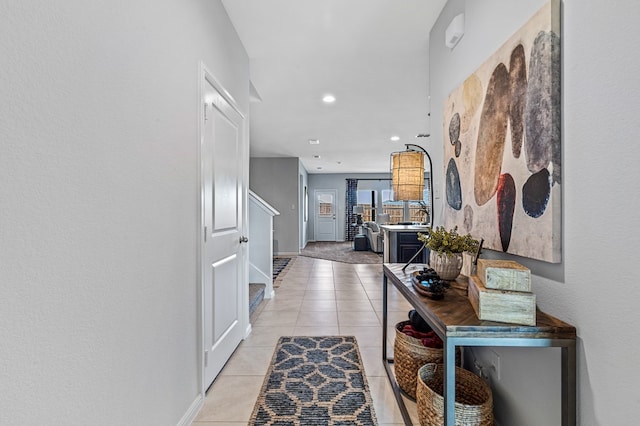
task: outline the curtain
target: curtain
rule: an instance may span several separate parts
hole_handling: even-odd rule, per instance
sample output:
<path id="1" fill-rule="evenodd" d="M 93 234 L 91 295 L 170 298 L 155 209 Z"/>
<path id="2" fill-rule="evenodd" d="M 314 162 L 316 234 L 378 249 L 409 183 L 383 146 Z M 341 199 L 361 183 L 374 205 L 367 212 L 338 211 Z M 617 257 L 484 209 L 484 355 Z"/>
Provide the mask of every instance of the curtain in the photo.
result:
<path id="1" fill-rule="evenodd" d="M 357 203 L 357 193 L 358 179 L 346 178 L 346 200 L 345 207 L 346 205 L 345 218 L 345 235 L 347 241 L 353 241 L 359 227 L 353 225 L 357 222 L 357 217 L 353 212 L 353 208 Z"/>

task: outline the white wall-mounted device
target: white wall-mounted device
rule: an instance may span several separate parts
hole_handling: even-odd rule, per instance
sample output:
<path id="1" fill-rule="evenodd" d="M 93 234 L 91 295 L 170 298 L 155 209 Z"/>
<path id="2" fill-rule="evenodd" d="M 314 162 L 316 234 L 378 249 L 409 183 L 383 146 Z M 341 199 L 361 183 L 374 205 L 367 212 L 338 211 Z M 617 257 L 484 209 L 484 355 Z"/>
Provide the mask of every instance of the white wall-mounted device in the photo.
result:
<path id="1" fill-rule="evenodd" d="M 445 32 L 445 44 L 447 48 L 453 49 L 464 35 L 464 12 L 454 17 L 447 28 Z"/>

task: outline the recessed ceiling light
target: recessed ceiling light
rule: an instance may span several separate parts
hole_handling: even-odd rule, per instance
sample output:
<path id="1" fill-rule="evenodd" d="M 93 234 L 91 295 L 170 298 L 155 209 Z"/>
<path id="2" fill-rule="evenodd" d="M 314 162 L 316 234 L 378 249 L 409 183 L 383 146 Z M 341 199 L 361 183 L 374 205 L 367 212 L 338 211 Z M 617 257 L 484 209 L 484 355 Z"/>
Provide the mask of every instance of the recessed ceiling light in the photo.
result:
<path id="1" fill-rule="evenodd" d="M 337 165 L 338 163 L 339 165 L 343 163 L 341 161 L 337 161 Z"/>
<path id="2" fill-rule="evenodd" d="M 331 103 L 335 102 L 336 99 L 335 96 L 331 95 L 332 94 L 327 94 L 322 98 L 323 102 L 327 103 Z"/>
<path id="3" fill-rule="evenodd" d="M 319 155 L 313 155 L 313 158 L 315 159 L 319 159 L 322 157 Z"/>
<path id="4" fill-rule="evenodd" d="M 318 170 L 321 170 L 323 168 L 320 166 L 315 168 Z"/>
<path id="5" fill-rule="evenodd" d="M 319 139 L 310 139 L 308 140 L 309 144 L 316 145 L 320 143 Z"/>
<path id="6" fill-rule="evenodd" d="M 390 140 L 392 141 L 396 141 L 400 140 L 400 137 L 399 136 L 395 136 L 395 135 L 391 137 Z"/>

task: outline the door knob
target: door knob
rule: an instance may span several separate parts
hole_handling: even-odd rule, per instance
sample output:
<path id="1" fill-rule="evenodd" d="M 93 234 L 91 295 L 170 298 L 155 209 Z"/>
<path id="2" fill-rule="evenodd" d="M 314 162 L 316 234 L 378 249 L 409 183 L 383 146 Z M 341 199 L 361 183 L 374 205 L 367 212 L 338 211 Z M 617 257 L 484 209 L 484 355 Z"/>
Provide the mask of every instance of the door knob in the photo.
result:
<path id="1" fill-rule="evenodd" d="M 245 243 L 248 242 L 248 238 L 245 236 L 241 236 L 239 239 L 240 244 L 241 243 Z"/>

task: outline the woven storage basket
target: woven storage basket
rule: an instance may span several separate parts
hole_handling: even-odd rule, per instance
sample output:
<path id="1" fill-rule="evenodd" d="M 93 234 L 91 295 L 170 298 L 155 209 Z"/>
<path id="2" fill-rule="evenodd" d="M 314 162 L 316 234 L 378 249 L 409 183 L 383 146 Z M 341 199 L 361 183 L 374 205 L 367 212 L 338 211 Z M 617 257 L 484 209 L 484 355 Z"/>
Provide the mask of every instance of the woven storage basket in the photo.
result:
<path id="1" fill-rule="evenodd" d="M 492 392 L 488 385 L 479 377 L 468 371 L 456 366 L 455 417 L 455 425 L 472 426 L 470 425 L 489 426 L 494 425 Z M 443 372 L 445 367 L 441 364 L 427 364 L 420 368 L 418 375 L 417 394 L 417 405 L 419 420 L 421 426 L 444 424 Z"/>
<path id="2" fill-rule="evenodd" d="M 405 325 L 410 324 L 410 321 L 403 321 L 396 324 L 396 335 L 394 345 L 394 369 L 396 380 L 401 389 L 409 396 L 414 399 L 416 398 L 416 390 L 418 370 L 424 365 L 430 363 L 443 363 L 443 349 L 425 347 L 420 340 L 402 333 L 402 329 Z M 456 347 L 456 364 L 460 366 L 460 350 Z"/>

